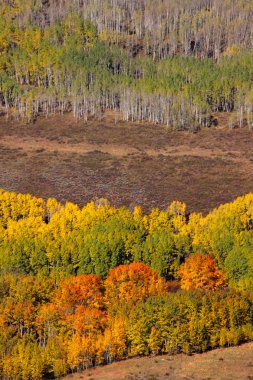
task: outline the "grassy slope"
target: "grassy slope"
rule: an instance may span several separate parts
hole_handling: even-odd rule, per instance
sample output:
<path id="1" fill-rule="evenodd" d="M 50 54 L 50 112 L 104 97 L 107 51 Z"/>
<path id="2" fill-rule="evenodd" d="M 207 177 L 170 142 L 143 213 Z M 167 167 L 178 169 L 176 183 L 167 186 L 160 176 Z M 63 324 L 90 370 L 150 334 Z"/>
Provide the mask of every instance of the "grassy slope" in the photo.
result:
<path id="1" fill-rule="evenodd" d="M 89 369 L 80 374 L 69 375 L 63 379 L 68 380 L 109 380 L 113 379 L 118 380 L 194 380 L 239 380 L 253 379 L 253 342 L 236 347 L 224 348 L 211 351 L 206 353 L 189 356 L 183 354 L 171 356 L 167 355 L 154 357 L 140 358 L 131 359 L 103 367 L 93 369 Z"/>
<path id="2" fill-rule="evenodd" d="M 70 115 L 52 117 L 47 119 L 39 118 L 35 124 L 28 125 L 11 121 L 6 121 L 5 117 L 0 117 L 0 187 L 18 192 L 29 193 L 46 198 L 55 197 L 62 202 L 69 200 L 82 205 L 97 197 L 106 197 L 115 205 L 125 205 L 131 208 L 137 203 L 143 205 L 147 212 L 153 207 L 165 208 L 172 200 L 178 199 L 186 202 L 190 211 L 201 211 L 206 212 L 221 203 L 227 202 L 238 196 L 253 190 L 253 151 L 252 146 L 253 132 L 246 128 L 230 130 L 221 127 L 227 123 L 228 116 L 223 115 L 217 129 L 203 130 L 195 134 L 187 132 L 167 132 L 162 126 L 134 123 L 114 122 L 114 115 L 109 114 L 100 122 L 92 120 L 87 123 L 74 121 Z"/>

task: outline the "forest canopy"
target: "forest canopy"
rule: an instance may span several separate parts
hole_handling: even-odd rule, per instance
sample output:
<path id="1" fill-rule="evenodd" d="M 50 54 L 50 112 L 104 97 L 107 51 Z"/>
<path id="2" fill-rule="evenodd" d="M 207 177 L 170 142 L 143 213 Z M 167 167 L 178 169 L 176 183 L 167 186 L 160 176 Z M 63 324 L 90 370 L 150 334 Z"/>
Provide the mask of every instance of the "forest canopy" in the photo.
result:
<path id="1" fill-rule="evenodd" d="M 205 216 L 200 213 L 188 214 L 184 203 L 175 200 L 166 210 L 152 209 L 148 215 L 143 214 L 141 207 L 137 205 L 132 212 L 125 207 L 116 208 L 104 199 L 92 201 L 82 208 L 70 202 L 63 205 L 50 198 L 46 201 L 30 195 L 17 194 L 0 190 L 0 275 L 10 273 L 51 278 L 56 285 L 67 276 L 93 274 L 105 279 L 112 268 L 122 265 L 142 262 L 167 280 L 177 280 L 181 277 L 191 281 L 189 276 L 193 271 L 203 277 L 208 273 L 212 273 L 214 285 L 209 280 L 207 287 L 214 289 L 217 284 L 224 284 L 224 277 L 228 281 L 229 287 L 243 290 L 252 289 L 253 262 L 252 257 L 253 237 L 252 232 L 253 210 L 253 193 L 237 198 L 234 202 L 222 205 Z M 182 288 L 188 289 L 192 287 L 187 285 Z M 117 276 L 121 276 L 120 271 Z"/>
<path id="2" fill-rule="evenodd" d="M 222 205 L 205 216 L 195 213 L 187 214 L 185 203 L 175 201 L 164 210 L 154 209 L 147 215 L 143 214 L 141 207 L 137 205 L 132 212 L 125 207 L 115 208 L 104 199 L 89 203 L 82 208 L 69 202 L 63 205 L 53 199 L 43 200 L 30 195 L 17 194 L 0 190 L 0 371 L 3 379 L 40 379 L 44 376 L 59 377 L 67 373 L 137 355 L 185 352 L 202 352 L 212 348 L 236 344 L 253 339 L 253 236 L 252 231 L 253 209 L 253 193 L 237 198 L 234 202 Z"/>
<path id="3" fill-rule="evenodd" d="M 72 112 L 75 117 L 87 119 L 91 115 L 101 118 L 102 113 L 108 109 L 122 112 L 124 120 L 138 120 L 164 124 L 176 129 L 194 129 L 204 126 L 212 126 L 212 112 L 234 112 L 237 116 L 233 124 L 241 126 L 246 122 L 251 128 L 253 117 L 253 99 L 252 42 L 253 4 L 247 0 L 230 0 L 223 2 L 214 0 L 162 1 L 154 2 L 149 0 L 135 1 L 114 0 L 96 1 L 92 0 L 80 1 L 22 1 L 1 1 L 0 8 L 0 68 L 0 103 L 9 115 L 16 110 L 19 116 L 31 121 L 40 113 L 47 115 L 57 112 Z"/>

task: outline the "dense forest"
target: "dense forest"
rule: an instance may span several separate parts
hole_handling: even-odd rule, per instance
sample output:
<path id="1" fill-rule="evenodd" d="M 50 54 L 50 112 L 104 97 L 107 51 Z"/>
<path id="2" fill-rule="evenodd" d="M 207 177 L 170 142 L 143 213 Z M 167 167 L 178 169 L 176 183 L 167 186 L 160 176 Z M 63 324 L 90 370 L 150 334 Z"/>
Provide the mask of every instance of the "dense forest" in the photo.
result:
<path id="1" fill-rule="evenodd" d="M 234 202 L 222 205 L 205 216 L 195 213 L 188 214 L 184 203 L 175 200 L 165 211 L 154 209 L 147 215 L 143 214 L 141 207 L 137 205 L 131 213 L 126 207 L 115 208 L 104 199 L 89 203 L 82 208 L 72 203 L 60 204 L 54 199 L 43 200 L 32 196 L 13 193 L 0 190 L 0 371 L 3 379 L 40 379 L 44 376 L 59 377 L 69 372 L 137 355 L 185 352 L 202 352 L 211 348 L 238 344 L 253 338 L 253 237 L 252 232 L 253 210 L 253 193 L 237 198 Z"/>
<path id="2" fill-rule="evenodd" d="M 72 112 L 76 118 L 101 117 L 105 110 L 121 111 L 124 120 L 138 120 L 164 124 L 172 128 L 195 130 L 202 126 L 211 126 L 213 122 L 212 112 L 232 112 L 230 127 L 253 124 L 253 37 L 253 2 L 248 0 L 159 0 L 155 2 L 150 0 L 127 1 L 123 0 L 78 0 L 74 1 L 58 0 L 2 0 L 0 6 L 0 101 L 2 112 L 32 121 L 39 114 L 48 115 L 57 112 Z"/>

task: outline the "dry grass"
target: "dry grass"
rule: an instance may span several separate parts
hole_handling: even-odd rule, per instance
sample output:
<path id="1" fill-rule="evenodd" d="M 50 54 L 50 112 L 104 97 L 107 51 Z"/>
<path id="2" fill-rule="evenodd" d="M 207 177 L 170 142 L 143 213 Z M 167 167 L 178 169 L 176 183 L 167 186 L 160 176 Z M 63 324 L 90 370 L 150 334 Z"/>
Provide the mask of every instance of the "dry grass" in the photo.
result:
<path id="1" fill-rule="evenodd" d="M 203 130 L 196 134 L 185 132 L 170 132 L 158 125 L 119 122 L 115 124 L 113 115 L 108 114 L 101 122 L 93 120 L 86 122 L 76 121 L 69 115 L 38 119 L 35 124 L 27 125 L 0 117 L 0 187 L 17 192 L 30 193 L 44 198 L 55 197 L 62 202 L 72 201 L 82 205 L 91 200 L 100 197 L 106 197 L 116 206 L 125 205 L 131 208 L 136 204 L 141 204 L 147 212 L 153 207 L 165 208 L 172 200 L 177 199 L 187 202 L 189 211 L 201 211 L 205 213 L 220 204 L 253 190 L 253 147 L 252 142 L 253 132 L 245 128 L 230 130 L 226 128 Z M 226 116 L 222 115 L 221 122 L 225 124 Z"/>
<path id="2" fill-rule="evenodd" d="M 206 353 L 189 356 L 183 354 L 172 356 L 167 355 L 154 357 L 135 358 L 105 366 L 86 370 L 83 373 L 70 375 L 64 378 L 66 380 L 92 380 L 152 380 L 253 380 L 253 343 L 249 343 L 237 347 L 217 349 Z"/>

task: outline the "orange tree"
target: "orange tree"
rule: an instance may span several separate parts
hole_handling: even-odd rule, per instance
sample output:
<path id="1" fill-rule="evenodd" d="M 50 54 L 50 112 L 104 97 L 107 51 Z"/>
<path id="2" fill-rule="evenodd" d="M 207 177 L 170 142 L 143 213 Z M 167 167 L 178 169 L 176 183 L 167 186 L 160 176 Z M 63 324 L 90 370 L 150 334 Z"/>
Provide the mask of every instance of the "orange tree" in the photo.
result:
<path id="1" fill-rule="evenodd" d="M 146 299 L 151 296 L 164 295 L 167 291 L 168 285 L 165 279 L 159 276 L 156 270 L 153 271 L 143 263 L 132 263 L 128 265 L 122 265 L 110 270 L 110 271 L 105 282 L 105 297 L 108 305 L 113 305 L 123 302 L 135 303 Z"/>
<path id="2" fill-rule="evenodd" d="M 218 269 L 215 260 L 208 254 L 197 254 L 187 257 L 185 261 L 180 267 L 178 273 L 181 279 L 181 288 L 185 290 L 202 288 L 208 290 L 215 290 L 226 286 L 226 279 L 224 273 Z"/>

